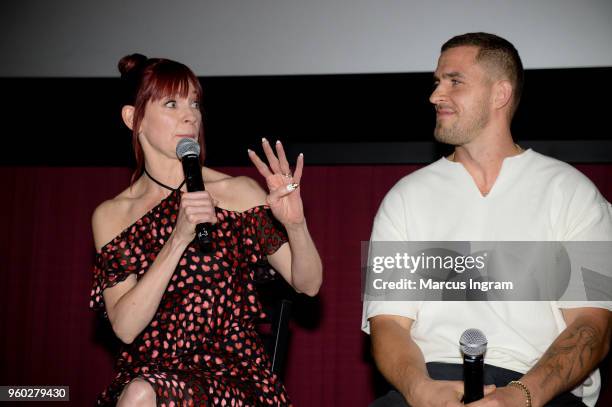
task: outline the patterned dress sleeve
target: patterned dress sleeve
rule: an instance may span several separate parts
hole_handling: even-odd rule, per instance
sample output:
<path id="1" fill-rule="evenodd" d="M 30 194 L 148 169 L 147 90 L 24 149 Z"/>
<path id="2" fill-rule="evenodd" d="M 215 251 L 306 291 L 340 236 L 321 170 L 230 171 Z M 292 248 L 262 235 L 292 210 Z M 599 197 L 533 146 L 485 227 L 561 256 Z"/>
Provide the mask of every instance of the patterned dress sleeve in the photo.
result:
<path id="1" fill-rule="evenodd" d="M 253 221 L 256 231 L 256 235 L 257 241 L 261 255 L 270 255 L 277 251 L 284 243 L 288 242 L 286 231 L 283 225 L 275 219 L 269 207 L 262 206 L 256 208 L 253 212 Z"/>
<path id="2" fill-rule="evenodd" d="M 274 218 L 269 207 L 263 206 L 259 206 L 249 210 L 246 220 L 245 246 L 250 263 L 255 272 L 255 280 L 266 280 L 275 277 L 275 273 L 267 263 L 266 256 L 275 253 L 284 243 L 288 242 L 287 234 L 283 225 Z"/>
<path id="3" fill-rule="evenodd" d="M 119 236 L 102 248 L 100 252 L 96 254 L 95 262 L 93 272 L 93 285 L 90 296 L 90 308 L 97 311 L 102 310 L 106 317 L 106 311 L 104 305 L 104 300 L 102 294 L 105 289 L 112 287 L 120 282 L 125 280 L 129 275 L 134 273 L 139 277 L 148 267 L 147 257 L 132 234 L 128 234 Z"/>

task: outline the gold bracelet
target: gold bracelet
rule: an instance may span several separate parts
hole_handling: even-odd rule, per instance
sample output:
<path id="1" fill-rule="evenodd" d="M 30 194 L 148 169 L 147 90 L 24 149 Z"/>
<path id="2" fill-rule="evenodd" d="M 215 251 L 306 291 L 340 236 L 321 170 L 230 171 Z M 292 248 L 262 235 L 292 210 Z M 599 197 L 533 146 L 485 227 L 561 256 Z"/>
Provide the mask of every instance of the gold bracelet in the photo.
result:
<path id="1" fill-rule="evenodd" d="M 532 407 L 532 401 L 531 394 L 529 390 L 525 384 L 520 381 L 516 380 L 517 381 L 513 381 L 509 382 L 507 386 L 514 386 L 520 388 L 523 392 L 526 398 L 526 401 L 525 406 L 528 407 Z"/>

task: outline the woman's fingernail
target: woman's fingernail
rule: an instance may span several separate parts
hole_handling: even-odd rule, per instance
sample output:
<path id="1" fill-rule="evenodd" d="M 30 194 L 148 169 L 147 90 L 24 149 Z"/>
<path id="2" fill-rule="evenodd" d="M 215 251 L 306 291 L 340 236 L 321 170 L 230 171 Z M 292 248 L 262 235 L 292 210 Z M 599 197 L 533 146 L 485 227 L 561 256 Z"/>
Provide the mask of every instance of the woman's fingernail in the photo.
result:
<path id="1" fill-rule="evenodd" d="M 282 141 L 278 140 L 276 142 L 277 146 L 279 144 L 281 144 L 281 142 Z"/>
<path id="2" fill-rule="evenodd" d="M 262 143 L 268 143 L 268 142 L 266 138 L 262 138 Z"/>
<path id="3" fill-rule="evenodd" d="M 287 191 L 291 192 L 298 188 L 299 184 L 297 183 L 291 183 L 286 186 Z"/>

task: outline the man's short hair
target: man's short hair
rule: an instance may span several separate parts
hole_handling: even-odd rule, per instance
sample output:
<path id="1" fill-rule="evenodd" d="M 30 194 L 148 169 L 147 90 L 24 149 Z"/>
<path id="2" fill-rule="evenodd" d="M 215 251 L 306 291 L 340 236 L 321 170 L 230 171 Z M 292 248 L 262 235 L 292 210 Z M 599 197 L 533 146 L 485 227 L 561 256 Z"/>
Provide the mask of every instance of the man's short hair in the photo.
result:
<path id="1" fill-rule="evenodd" d="M 511 112 L 512 116 L 517 108 L 521 97 L 524 80 L 524 72 L 522 63 L 517 50 L 510 42 L 496 35 L 482 32 L 461 34 L 452 38 L 442 45 L 441 52 L 460 46 L 474 46 L 480 48 L 476 58 L 477 62 L 482 62 L 497 69 L 510 80 L 513 86 L 513 102 Z"/>

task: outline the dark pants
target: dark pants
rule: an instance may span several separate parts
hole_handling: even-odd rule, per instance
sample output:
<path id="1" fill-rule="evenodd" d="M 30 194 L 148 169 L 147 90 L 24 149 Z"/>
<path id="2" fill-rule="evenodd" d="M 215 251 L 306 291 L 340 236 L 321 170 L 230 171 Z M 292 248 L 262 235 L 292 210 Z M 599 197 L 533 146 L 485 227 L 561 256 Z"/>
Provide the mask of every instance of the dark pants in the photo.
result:
<path id="1" fill-rule="evenodd" d="M 433 362 L 427 364 L 427 369 L 431 378 L 437 380 L 463 380 L 463 367 L 459 364 L 453 364 Z M 490 365 L 485 365 L 484 378 L 484 384 L 494 384 L 498 387 L 506 386 L 510 381 L 519 379 L 524 374 Z M 388 394 L 374 401 L 369 407 L 410 407 L 400 393 L 396 391 L 390 391 Z M 567 392 L 557 396 L 557 397 L 547 403 L 545 407 L 587 407 L 579 398 L 569 392 Z"/>

